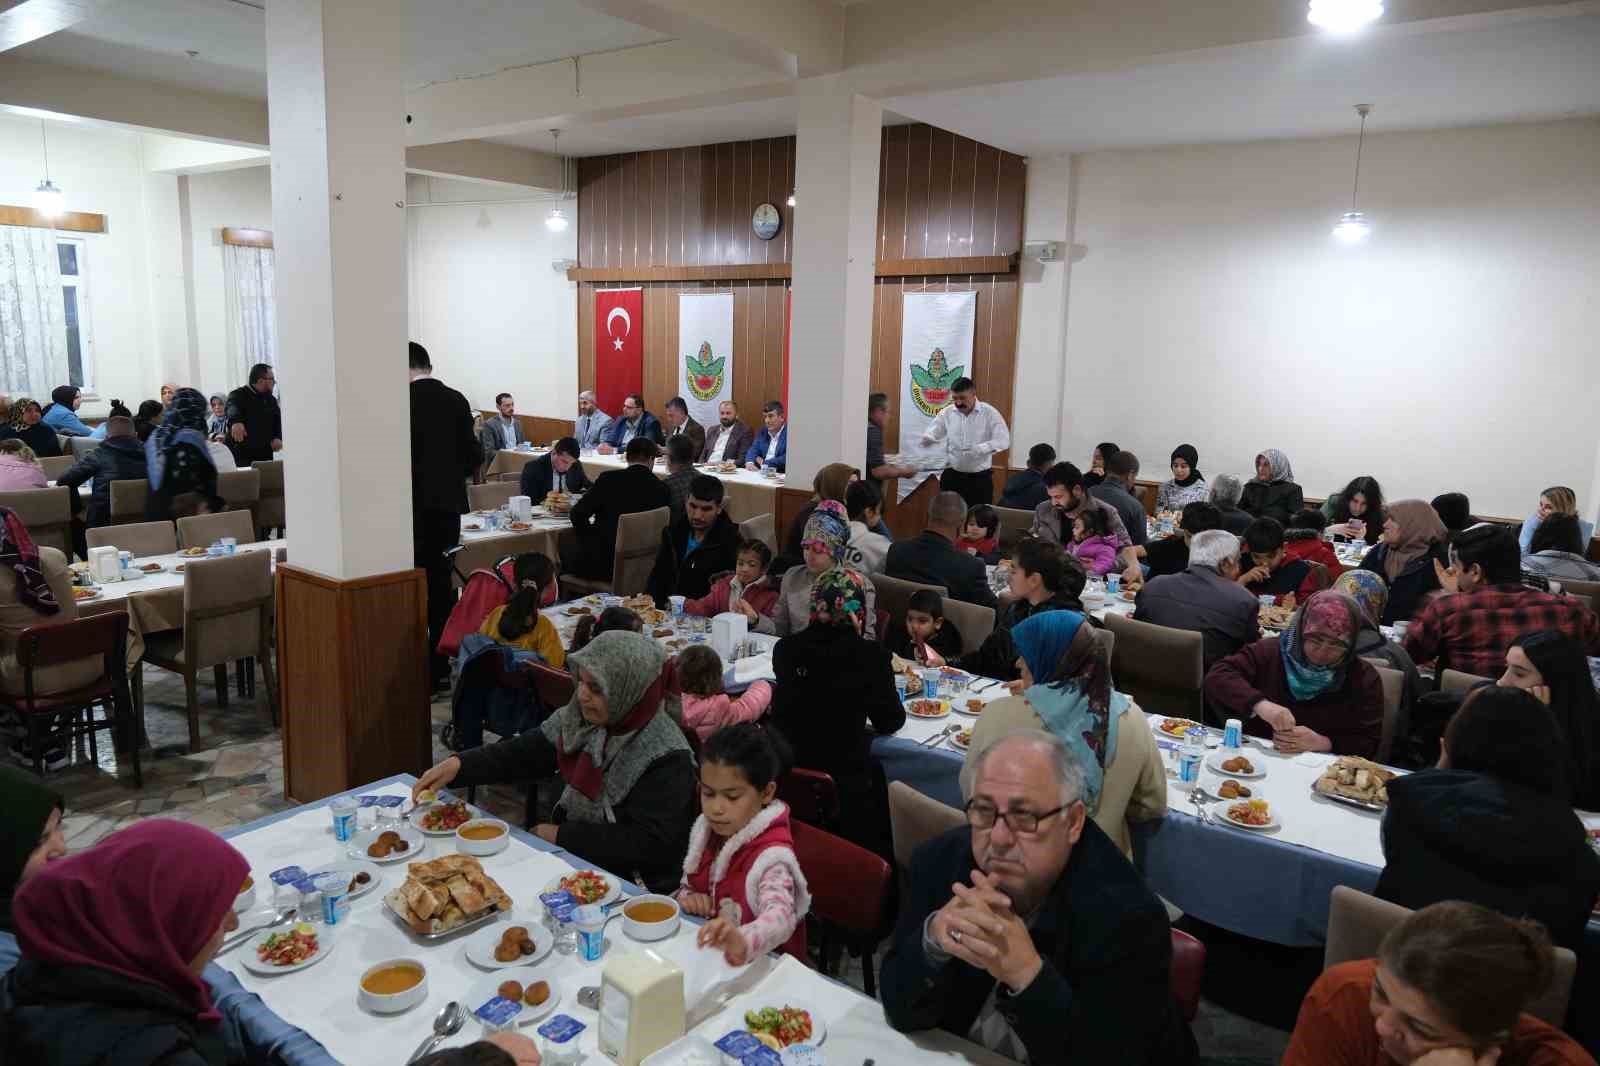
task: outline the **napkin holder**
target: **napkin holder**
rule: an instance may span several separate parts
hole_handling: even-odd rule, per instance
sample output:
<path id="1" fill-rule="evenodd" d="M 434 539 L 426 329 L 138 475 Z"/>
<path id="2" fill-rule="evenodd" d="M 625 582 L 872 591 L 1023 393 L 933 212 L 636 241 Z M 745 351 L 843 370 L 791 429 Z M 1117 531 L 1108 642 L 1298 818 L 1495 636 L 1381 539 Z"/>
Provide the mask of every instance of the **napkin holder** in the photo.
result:
<path id="1" fill-rule="evenodd" d="M 526 521 L 531 518 L 532 506 L 531 498 L 525 495 L 517 495 L 509 497 L 508 507 L 513 516 L 520 521 Z"/>
<path id="2" fill-rule="evenodd" d="M 99 546 L 89 549 L 88 556 L 90 571 L 95 581 L 102 583 L 121 580 L 119 549 L 113 546 Z"/>
<path id="3" fill-rule="evenodd" d="M 686 1032 L 685 978 L 682 970 L 672 962 L 650 950 L 614 956 L 606 961 L 601 976 L 601 997 L 596 1035 L 600 1052 L 622 1066 L 638 1066 L 645 1057 L 681 1038 Z"/>
<path id="4" fill-rule="evenodd" d="M 711 645 L 725 663 L 732 663 L 736 649 L 748 636 L 748 620 L 744 614 L 737 612 L 724 612 L 713 617 L 711 631 Z"/>

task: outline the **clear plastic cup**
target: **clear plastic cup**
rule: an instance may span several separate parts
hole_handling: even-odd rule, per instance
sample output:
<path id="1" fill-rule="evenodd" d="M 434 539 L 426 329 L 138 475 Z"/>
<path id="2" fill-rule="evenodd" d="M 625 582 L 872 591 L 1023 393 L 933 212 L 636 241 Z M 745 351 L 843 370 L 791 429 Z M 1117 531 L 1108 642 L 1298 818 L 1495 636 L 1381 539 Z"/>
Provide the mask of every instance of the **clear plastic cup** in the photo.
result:
<path id="1" fill-rule="evenodd" d="M 350 797 L 339 797 L 332 801 L 329 806 L 335 839 L 341 842 L 347 842 L 354 836 L 356 829 L 358 802 Z"/>

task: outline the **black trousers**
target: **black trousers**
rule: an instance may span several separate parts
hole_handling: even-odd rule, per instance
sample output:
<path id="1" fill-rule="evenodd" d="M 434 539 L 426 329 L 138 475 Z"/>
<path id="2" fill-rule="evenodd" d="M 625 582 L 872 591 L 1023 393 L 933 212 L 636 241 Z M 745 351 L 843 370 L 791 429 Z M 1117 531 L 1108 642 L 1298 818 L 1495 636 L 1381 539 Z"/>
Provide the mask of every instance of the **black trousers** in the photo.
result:
<path id="1" fill-rule="evenodd" d="M 436 682 L 449 676 L 448 659 L 436 650 L 456 599 L 451 577 L 451 568 L 443 553 L 460 543 L 460 516 L 453 510 L 418 509 L 413 512 L 414 565 L 425 570 L 427 580 L 429 649 L 432 678 Z"/>
<path id="2" fill-rule="evenodd" d="M 992 472 L 988 470 L 975 473 L 966 473 L 948 467 L 940 474 L 940 488 L 944 491 L 953 491 L 962 496 L 969 508 L 984 504 L 993 504 L 993 483 Z"/>

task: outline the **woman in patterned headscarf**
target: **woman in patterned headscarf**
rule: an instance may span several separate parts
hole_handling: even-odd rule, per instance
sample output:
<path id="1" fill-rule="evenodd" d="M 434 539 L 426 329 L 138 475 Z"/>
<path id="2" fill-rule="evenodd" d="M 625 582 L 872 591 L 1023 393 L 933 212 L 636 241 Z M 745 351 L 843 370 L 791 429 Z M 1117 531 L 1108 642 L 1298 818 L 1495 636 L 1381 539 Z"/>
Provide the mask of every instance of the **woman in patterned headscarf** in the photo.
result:
<path id="1" fill-rule="evenodd" d="M 217 468 L 209 450 L 207 438 L 207 401 L 203 394 L 191 387 L 176 390 L 169 410 L 145 443 L 150 486 L 147 499 L 146 520 L 166 520 L 196 512 L 203 506 L 213 512 L 222 511 L 224 504 L 217 492 Z M 174 502 L 178 496 L 186 496 L 185 500 Z"/>
<path id="2" fill-rule="evenodd" d="M 1344 592 L 1325 590 L 1310 595 L 1279 639 L 1269 638 L 1247 645 L 1237 653 L 1216 662 L 1205 679 L 1204 690 L 1208 702 L 1230 717 L 1244 719 L 1246 733 L 1271 737 L 1277 750 L 1288 752 L 1312 751 L 1377 758 L 1382 731 L 1384 704 L 1382 684 L 1375 668 L 1355 654 L 1356 640 L 1363 621 L 1362 609 Z"/>
<path id="3" fill-rule="evenodd" d="M 1287 527 L 1292 516 L 1304 508 L 1302 488 L 1294 480 L 1294 475 L 1288 457 L 1278 449 L 1267 449 L 1255 457 L 1256 477 L 1245 484 L 1239 505 L 1241 509 L 1257 517 L 1273 517 Z"/>
<path id="4" fill-rule="evenodd" d="M 795 747 L 795 765 L 829 773 L 835 780 L 843 810 L 849 813 L 838 830 L 849 839 L 891 860 L 885 777 L 869 751 L 868 721 L 878 735 L 893 734 L 904 725 L 906 715 L 896 689 L 888 650 L 868 637 L 870 585 L 860 573 L 834 565 L 815 578 L 808 596 L 809 626 L 779 641 L 772 655 L 776 681 L 771 713 L 774 722 Z"/>
<path id="5" fill-rule="evenodd" d="M 761 617 L 756 624 L 756 631 L 784 636 L 803 631 L 811 622 L 811 592 L 820 575 L 841 567 L 850 536 L 848 517 L 842 503 L 824 498 L 818 503 L 803 529 L 801 547 L 804 563 L 789 568 L 783 575 L 779 595 L 770 617 Z M 869 578 L 857 573 L 864 586 L 863 632 L 869 637 L 877 636 L 875 591 Z"/>
<path id="6" fill-rule="evenodd" d="M 1381 630 L 1380 623 L 1386 611 L 1390 590 L 1380 575 L 1364 568 L 1343 572 L 1334 582 L 1332 589 L 1350 596 L 1362 611 L 1361 626 L 1355 639 L 1355 655 L 1371 660 L 1383 660 L 1381 664 L 1400 672 L 1404 677 L 1401 704 L 1394 732 L 1395 737 L 1404 737 L 1407 733 L 1410 710 L 1414 703 L 1425 691 L 1420 673 L 1401 642 L 1389 640 Z"/>

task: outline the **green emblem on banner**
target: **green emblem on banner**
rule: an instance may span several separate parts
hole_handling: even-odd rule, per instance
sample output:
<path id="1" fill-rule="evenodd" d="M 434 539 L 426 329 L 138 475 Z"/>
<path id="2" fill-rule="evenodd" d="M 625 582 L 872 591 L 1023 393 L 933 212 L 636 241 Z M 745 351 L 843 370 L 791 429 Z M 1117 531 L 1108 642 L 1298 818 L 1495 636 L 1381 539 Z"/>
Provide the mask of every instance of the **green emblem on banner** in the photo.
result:
<path id="1" fill-rule="evenodd" d="M 712 359 L 712 349 L 707 341 L 700 346 L 698 356 L 685 356 L 685 384 L 695 399 L 704 402 L 714 398 L 722 391 L 726 357 Z"/>
<path id="2" fill-rule="evenodd" d="M 942 349 L 937 348 L 932 351 L 926 367 L 911 363 L 911 396 L 917 408 L 930 418 L 935 416 L 951 402 L 951 387 L 962 374 L 964 367 L 947 368 L 945 354 Z"/>

